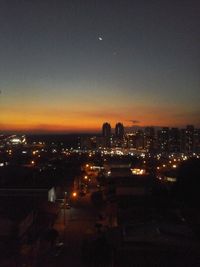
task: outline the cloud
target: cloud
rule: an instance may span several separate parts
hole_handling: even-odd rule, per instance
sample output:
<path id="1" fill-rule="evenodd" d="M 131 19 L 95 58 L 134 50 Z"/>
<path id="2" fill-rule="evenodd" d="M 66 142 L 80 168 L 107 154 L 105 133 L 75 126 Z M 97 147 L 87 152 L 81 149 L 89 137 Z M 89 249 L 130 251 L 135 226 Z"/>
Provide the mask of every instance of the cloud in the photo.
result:
<path id="1" fill-rule="evenodd" d="M 128 120 L 134 124 L 137 124 L 141 122 L 138 120 Z"/>

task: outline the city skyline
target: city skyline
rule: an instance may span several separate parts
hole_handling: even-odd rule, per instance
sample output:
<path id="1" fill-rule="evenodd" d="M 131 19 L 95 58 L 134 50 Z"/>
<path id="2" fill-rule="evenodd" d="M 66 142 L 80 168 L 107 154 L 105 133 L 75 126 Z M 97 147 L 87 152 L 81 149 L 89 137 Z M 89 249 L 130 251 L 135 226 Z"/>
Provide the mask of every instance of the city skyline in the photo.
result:
<path id="1" fill-rule="evenodd" d="M 44 129 L 24 130 L 1 130 L 0 134 L 9 134 L 7 135 L 14 134 L 19 134 L 21 135 L 26 134 L 30 135 L 34 134 L 39 135 L 57 135 L 55 134 L 62 135 L 79 135 L 77 134 L 84 135 L 96 135 L 94 134 L 106 136 L 103 129 L 104 128 L 104 124 L 108 124 L 110 127 L 110 134 L 114 136 L 115 134 L 116 136 L 116 128 L 117 124 L 122 124 L 123 128 L 124 134 L 131 134 L 135 133 L 139 131 L 143 131 L 146 129 L 152 129 L 156 131 L 158 131 L 167 128 L 170 130 L 176 129 L 179 130 L 185 130 L 189 127 L 193 127 L 196 130 L 200 130 L 200 128 L 195 125 L 191 124 L 184 125 L 180 127 L 175 127 L 167 125 L 163 126 L 146 125 L 142 126 L 136 125 L 128 126 L 124 126 L 122 122 L 116 121 L 112 125 L 111 123 L 107 121 L 98 126 L 98 127 L 99 128 L 92 131 L 87 130 L 75 131 L 77 130 L 67 131 L 63 130 L 59 131 L 55 129 L 51 131 L 45 131 Z"/>
<path id="2" fill-rule="evenodd" d="M 76 1 L 61 1 L 57 3 L 53 1 L 28 1 L 14 2 L 2 1 L 0 5 L 1 30 L 0 39 L 0 127 L 1 131 L 51 133 L 100 132 L 103 122 L 108 121 L 114 126 L 117 121 L 122 122 L 126 128 L 136 124 L 142 127 L 149 126 L 164 126 L 184 128 L 187 124 L 192 124 L 200 128 L 199 89 L 200 81 L 199 76 L 200 26 L 199 19 L 200 5 L 195 1 L 170 2 L 162 3 L 158 1 L 142 1 L 135 3 L 131 1 Z"/>

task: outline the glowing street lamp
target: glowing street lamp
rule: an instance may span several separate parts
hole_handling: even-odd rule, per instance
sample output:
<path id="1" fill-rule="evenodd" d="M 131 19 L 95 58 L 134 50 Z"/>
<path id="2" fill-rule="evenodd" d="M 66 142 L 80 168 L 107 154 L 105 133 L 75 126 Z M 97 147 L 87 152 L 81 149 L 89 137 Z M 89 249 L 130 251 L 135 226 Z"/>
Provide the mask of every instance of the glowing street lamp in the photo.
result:
<path id="1" fill-rule="evenodd" d="M 76 197 L 77 195 L 76 191 L 75 193 L 74 191 L 72 194 L 73 197 Z"/>

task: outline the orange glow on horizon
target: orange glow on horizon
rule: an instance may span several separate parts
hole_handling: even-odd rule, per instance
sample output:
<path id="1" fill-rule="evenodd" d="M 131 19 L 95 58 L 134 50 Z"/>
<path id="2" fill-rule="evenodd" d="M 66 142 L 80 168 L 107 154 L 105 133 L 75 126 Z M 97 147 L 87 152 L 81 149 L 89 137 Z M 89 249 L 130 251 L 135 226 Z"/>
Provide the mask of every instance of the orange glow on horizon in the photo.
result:
<path id="1" fill-rule="evenodd" d="M 132 127 L 132 120 L 136 119 L 138 121 L 138 125 L 142 127 L 147 126 L 156 126 L 183 127 L 189 123 L 195 125 L 199 124 L 198 118 L 192 118 L 190 114 L 183 116 L 173 116 L 174 110 L 165 107 L 145 106 L 126 107 L 127 106 L 104 108 L 98 106 L 86 105 L 86 107 L 80 104 L 79 108 L 76 106 L 59 107 L 53 108 L 47 106 L 43 107 L 31 106 L 29 109 L 24 107 L 12 106 L 13 108 L 1 107 L 0 122 L 0 127 L 2 131 L 49 132 L 100 132 L 103 123 L 108 121 L 113 129 L 116 123 L 120 121 L 124 124 L 125 127 Z M 179 106 L 179 114 L 184 114 L 181 108 Z"/>
<path id="2" fill-rule="evenodd" d="M 73 123 L 64 124 L 60 124 L 58 120 L 56 124 L 55 120 L 51 125 L 49 121 L 49 124 L 45 123 L 16 123 L 2 124 L 0 123 L 1 130 L 4 131 L 34 132 L 56 132 L 100 132 L 101 130 L 102 124 L 107 121 L 110 123 L 112 128 L 114 128 L 116 123 L 120 121 L 124 124 L 125 127 L 129 127 L 133 126 L 129 123 L 126 123 L 127 119 L 126 121 L 117 119 L 113 120 L 95 120 L 97 121 L 90 120 L 86 121 L 82 120 L 73 121 Z M 175 123 L 168 121 L 164 123 L 163 119 L 162 121 L 155 121 L 146 120 L 146 122 L 138 124 L 138 126 L 142 127 L 149 126 L 157 126 L 163 127 L 161 126 L 178 127 Z M 181 127 L 183 127 L 187 124 L 182 124 Z"/>

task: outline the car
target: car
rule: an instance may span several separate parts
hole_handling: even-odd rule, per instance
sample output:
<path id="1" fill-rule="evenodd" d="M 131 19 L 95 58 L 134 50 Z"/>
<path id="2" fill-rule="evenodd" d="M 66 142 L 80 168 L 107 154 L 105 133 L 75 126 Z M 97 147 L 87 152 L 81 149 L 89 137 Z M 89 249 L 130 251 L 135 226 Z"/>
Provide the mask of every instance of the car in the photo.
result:
<path id="1" fill-rule="evenodd" d="M 66 203 L 65 207 L 67 208 L 65 209 L 70 209 L 71 207 L 72 206 L 68 203 Z"/>

